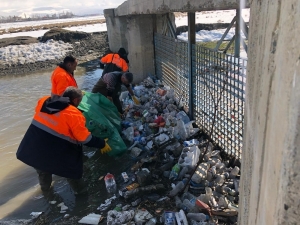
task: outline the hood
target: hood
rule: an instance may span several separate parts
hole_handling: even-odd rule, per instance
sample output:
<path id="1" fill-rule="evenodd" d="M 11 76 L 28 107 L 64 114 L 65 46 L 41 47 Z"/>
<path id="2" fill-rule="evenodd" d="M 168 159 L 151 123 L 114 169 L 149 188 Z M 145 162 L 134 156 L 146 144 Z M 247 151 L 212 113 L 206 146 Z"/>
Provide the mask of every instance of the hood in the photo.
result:
<path id="1" fill-rule="evenodd" d="M 56 95 L 53 96 L 48 98 L 44 103 L 41 109 L 41 113 L 42 112 L 49 114 L 54 114 L 59 112 L 63 110 L 69 106 L 70 105 L 70 101 L 68 97 L 63 97 Z"/>

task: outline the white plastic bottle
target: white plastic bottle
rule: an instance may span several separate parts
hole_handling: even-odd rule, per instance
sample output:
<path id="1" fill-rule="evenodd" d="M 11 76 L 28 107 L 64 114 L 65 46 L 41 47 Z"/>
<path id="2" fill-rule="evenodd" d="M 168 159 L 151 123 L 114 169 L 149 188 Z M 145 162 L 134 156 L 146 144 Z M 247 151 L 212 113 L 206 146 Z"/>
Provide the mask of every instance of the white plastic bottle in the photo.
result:
<path id="1" fill-rule="evenodd" d="M 157 219 L 154 217 L 150 219 L 145 225 L 155 225 L 157 223 Z"/>
<path id="2" fill-rule="evenodd" d="M 179 132 L 180 137 L 182 140 L 186 140 L 188 138 L 188 134 L 187 133 L 186 128 L 183 121 L 180 119 L 178 119 L 177 122 L 177 128 Z"/>
<path id="3" fill-rule="evenodd" d="M 177 113 L 176 116 L 177 118 L 182 120 L 184 123 L 184 124 L 188 124 L 186 123 L 190 122 L 190 118 L 188 116 L 184 111 L 181 111 Z"/>
<path id="4" fill-rule="evenodd" d="M 235 166 L 231 171 L 229 177 L 230 178 L 235 178 L 238 174 L 240 170 L 239 167 Z"/>
<path id="5" fill-rule="evenodd" d="M 107 191 L 109 192 L 107 193 L 115 193 L 117 189 L 115 180 L 113 175 L 109 173 L 108 172 L 104 179 Z"/>
<path id="6" fill-rule="evenodd" d="M 175 187 L 170 191 L 169 195 L 172 197 L 176 195 L 184 188 L 185 184 L 187 181 L 186 179 L 183 180 L 177 183 Z"/>

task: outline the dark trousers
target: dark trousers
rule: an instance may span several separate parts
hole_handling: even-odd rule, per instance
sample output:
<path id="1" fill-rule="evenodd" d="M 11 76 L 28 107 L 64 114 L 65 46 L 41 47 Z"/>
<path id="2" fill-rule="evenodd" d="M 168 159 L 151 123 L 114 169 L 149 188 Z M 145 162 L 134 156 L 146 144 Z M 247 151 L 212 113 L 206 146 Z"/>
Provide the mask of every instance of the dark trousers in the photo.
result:
<path id="1" fill-rule="evenodd" d="M 39 183 L 42 191 L 49 191 L 51 186 L 52 180 L 52 174 L 47 172 L 46 172 L 36 169 L 36 170 L 38 174 Z M 67 180 L 69 184 L 75 193 L 75 194 L 79 194 L 83 193 L 87 191 L 87 186 L 83 180 L 82 178 L 77 180 L 75 179 L 68 179 L 67 177 Z"/>
<path id="2" fill-rule="evenodd" d="M 107 92 L 107 86 L 105 82 L 100 78 L 96 84 L 94 86 L 92 90 L 92 93 L 99 93 L 107 97 L 108 90 Z M 115 105 L 120 113 L 123 114 L 122 105 L 119 99 L 119 93 L 121 89 L 121 84 L 117 84 L 113 93 L 112 97 L 114 105 Z"/>

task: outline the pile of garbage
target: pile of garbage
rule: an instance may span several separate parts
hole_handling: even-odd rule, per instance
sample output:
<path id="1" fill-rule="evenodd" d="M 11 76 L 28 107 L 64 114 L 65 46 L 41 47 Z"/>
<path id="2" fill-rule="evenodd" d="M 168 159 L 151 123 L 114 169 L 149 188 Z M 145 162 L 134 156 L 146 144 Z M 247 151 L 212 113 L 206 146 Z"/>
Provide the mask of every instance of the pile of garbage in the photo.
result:
<path id="1" fill-rule="evenodd" d="M 107 174 L 104 179 L 107 190 L 111 197 L 98 207 L 99 217 L 94 221 L 95 214 L 89 214 L 92 222 L 88 223 L 88 215 L 84 221 L 88 224 L 98 224 L 100 219 L 106 217 L 107 224 L 136 224 L 141 225 L 164 224 L 168 225 L 209 224 L 237 224 L 239 189 L 239 167 L 234 165 L 231 160 L 200 131 L 183 110 L 180 101 L 175 97 L 174 90 L 161 84 L 159 80 L 149 77 L 133 89 L 141 104 L 135 104 L 128 92 L 122 92 L 120 99 L 122 101 L 126 116 L 122 122 L 122 134 L 129 144 L 128 153 L 135 162 L 131 168 L 121 174 L 124 182 L 118 185 L 113 177 L 120 174 Z"/>

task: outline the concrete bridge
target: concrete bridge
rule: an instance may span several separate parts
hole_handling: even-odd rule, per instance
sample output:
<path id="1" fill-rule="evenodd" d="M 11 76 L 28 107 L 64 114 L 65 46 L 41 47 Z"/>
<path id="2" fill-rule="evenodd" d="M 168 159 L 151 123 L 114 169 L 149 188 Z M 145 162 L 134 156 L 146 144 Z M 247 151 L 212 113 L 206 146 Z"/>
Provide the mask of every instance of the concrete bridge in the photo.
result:
<path id="1" fill-rule="evenodd" d="M 300 0 L 283 1 L 279 0 L 251 0 L 249 4 L 251 8 L 246 95 L 244 140 L 242 160 L 242 174 L 239 213 L 239 224 L 258 225 L 268 224 L 272 225 L 279 224 L 299 224 L 300 200 L 300 101 L 300 28 L 299 24 L 300 16 Z M 148 72 L 154 74 L 154 61 L 153 32 L 162 32 L 167 17 L 174 28 L 174 16 L 171 12 L 188 12 L 189 17 L 188 21 L 189 27 L 190 42 L 193 43 L 193 35 L 194 13 L 201 11 L 236 9 L 239 5 L 236 0 L 194 0 L 190 1 L 172 0 L 128 0 L 115 9 L 108 9 L 104 11 L 107 23 L 109 42 L 111 50 L 115 51 L 122 46 L 129 50 L 130 70 L 138 76 L 137 82 L 144 78 Z"/>

